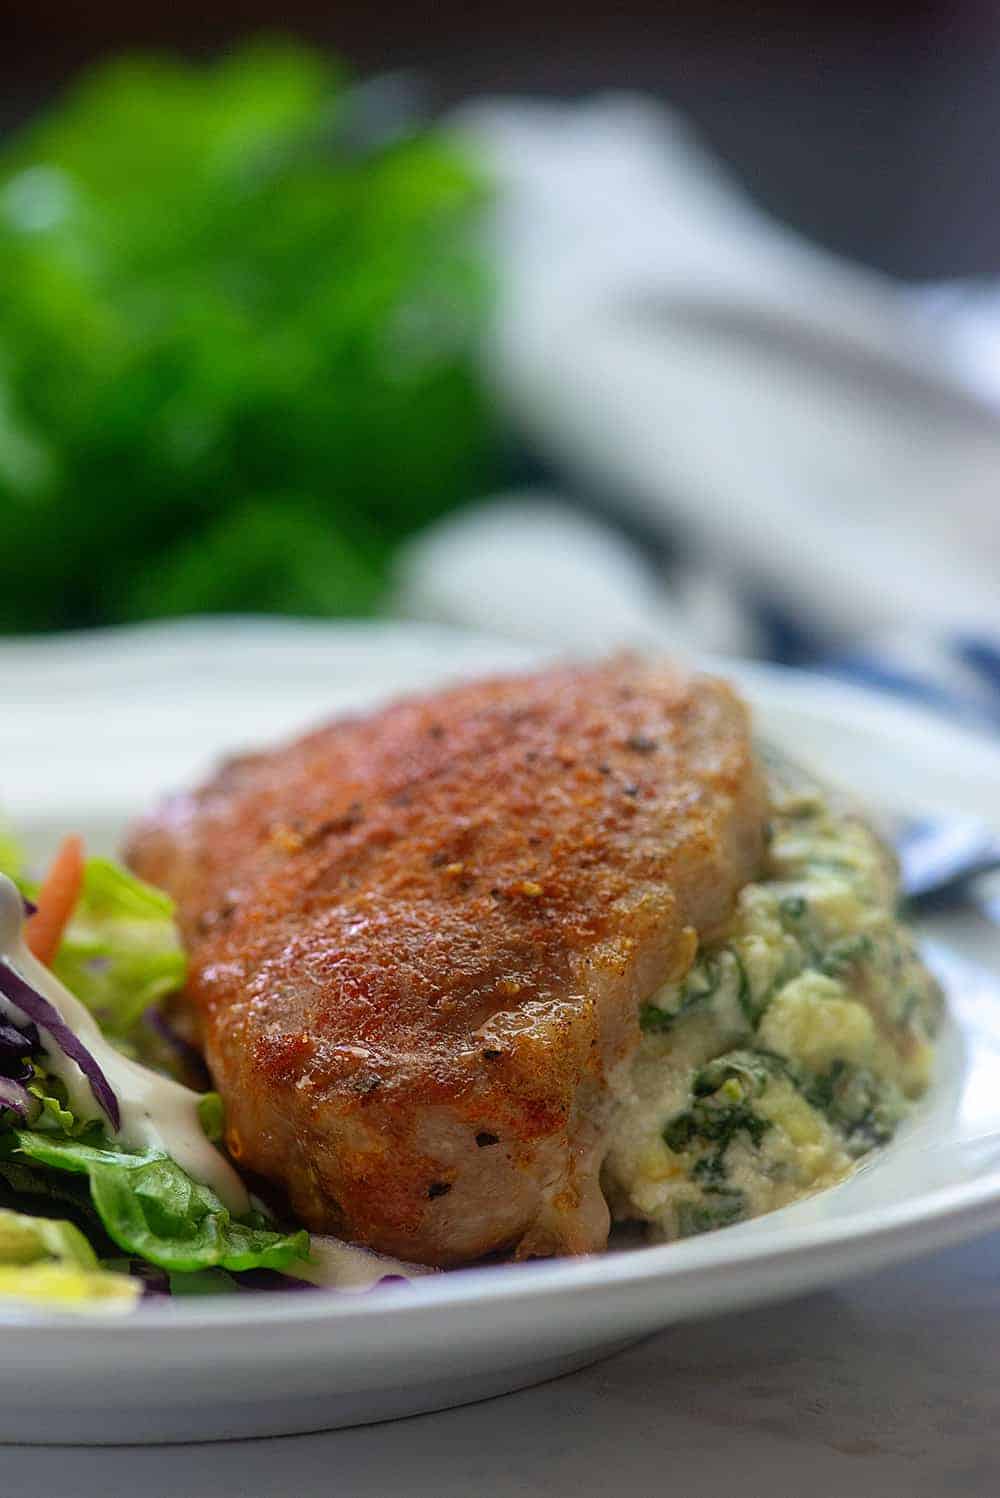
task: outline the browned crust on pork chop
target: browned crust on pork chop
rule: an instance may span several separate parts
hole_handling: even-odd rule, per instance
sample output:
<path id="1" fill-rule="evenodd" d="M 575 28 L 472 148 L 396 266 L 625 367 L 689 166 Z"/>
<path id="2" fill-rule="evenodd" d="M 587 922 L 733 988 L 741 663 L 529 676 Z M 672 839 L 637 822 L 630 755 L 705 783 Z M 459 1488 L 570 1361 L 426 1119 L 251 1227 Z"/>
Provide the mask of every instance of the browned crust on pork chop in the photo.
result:
<path id="1" fill-rule="evenodd" d="M 439 1264 L 462 1263 L 501 1249 L 524 1254 L 595 1250 L 606 1242 L 609 1218 L 597 1184 L 606 1119 L 618 1079 L 638 1040 L 638 1005 L 667 978 L 687 970 L 698 938 L 719 928 L 761 857 L 766 806 L 753 761 L 746 708 L 724 683 L 623 657 L 454 687 L 323 727 L 290 745 L 232 761 L 197 793 L 171 801 L 132 833 L 127 854 L 133 868 L 174 895 L 190 960 L 188 991 L 212 1075 L 225 1101 L 231 1146 L 245 1166 L 283 1185 L 303 1222 L 403 1257 Z"/>

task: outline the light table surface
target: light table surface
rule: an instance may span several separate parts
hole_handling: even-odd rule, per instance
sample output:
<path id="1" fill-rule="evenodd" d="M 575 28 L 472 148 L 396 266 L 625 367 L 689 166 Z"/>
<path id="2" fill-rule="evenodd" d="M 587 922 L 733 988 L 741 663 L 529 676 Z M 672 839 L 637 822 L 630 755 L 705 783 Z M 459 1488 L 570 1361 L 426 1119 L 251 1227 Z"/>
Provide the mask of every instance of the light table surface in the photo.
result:
<path id="1" fill-rule="evenodd" d="M 987 1498 L 1000 1493 L 1000 1234 L 805 1300 L 667 1330 L 606 1362 L 547 1385 L 465 1408 L 388 1424 L 301 1437 L 186 1447 L 94 1449 L 5 1449 L 0 1492 L 60 1498 L 393 1498 L 644 1498 L 667 1493 L 699 1498 Z"/>

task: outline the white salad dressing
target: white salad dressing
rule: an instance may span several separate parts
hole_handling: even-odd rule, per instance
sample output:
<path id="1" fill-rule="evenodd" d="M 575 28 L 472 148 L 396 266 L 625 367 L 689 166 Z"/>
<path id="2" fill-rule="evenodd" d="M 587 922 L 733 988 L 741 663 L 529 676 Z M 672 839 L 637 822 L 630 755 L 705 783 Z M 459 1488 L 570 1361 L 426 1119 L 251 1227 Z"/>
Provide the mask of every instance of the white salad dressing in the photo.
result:
<path id="1" fill-rule="evenodd" d="M 290 1276 L 306 1280 L 319 1287 L 334 1288 L 341 1292 L 365 1292 L 387 1277 L 410 1280 L 441 1273 L 432 1267 L 404 1262 L 363 1247 L 329 1236 L 312 1234 L 310 1238 L 310 1252 L 308 1261 L 300 1261 L 284 1271 Z"/>
<path id="2" fill-rule="evenodd" d="M 168 1154 L 192 1179 L 212 1188 L 233 1214 L 244 1214 L 250 1207 L 250 1198 L 238 1175 L 205 1135 L 199 1119 L 197 1093 L 125 1057 L 106 1040 L 91 1012 L 29 951 L 23 939 L 24 912 L 21 896 L 11 879 L 0 874 L 0 954 L 33 989 L 49 1001 L 99 1064 L 117 1098 L 121 1112 L 120 1129 L 113 1131 L 80 1068 L 55 1044 L 46 1047 L 45 1066 L 65 1085 L 73 1112 L 80 1118 L 100 1119 L 127 1148 L 153 1148 Z M 14 1002 L 6 1000 L 17 1015 L 27 1020 Z"/>

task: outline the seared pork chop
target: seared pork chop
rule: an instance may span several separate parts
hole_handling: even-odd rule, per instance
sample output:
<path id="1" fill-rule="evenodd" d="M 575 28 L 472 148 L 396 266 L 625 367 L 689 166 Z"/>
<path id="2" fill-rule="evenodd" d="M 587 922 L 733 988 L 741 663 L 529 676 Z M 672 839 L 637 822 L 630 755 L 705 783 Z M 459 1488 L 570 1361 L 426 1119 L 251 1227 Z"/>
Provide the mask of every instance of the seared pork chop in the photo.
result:
<path id="1" fill-rule="evenodd" d="M 610 1223 L 598 1180 L 610 1110 L 638 1041 L 637 1009 L 663 981 L 684 975 L 699 941 L 725 922 L 738 889 L 755 875 L 762 852 L 766 806 L 752 757 L 746 710 L 726 685 L 627 657 L 454 687 L 321 728 L 287 746 L 230 761 L 202 790 L 170 801 L 131 835 L 127 857 L 135 871 L 173 894 L 191 964 L 186 996 L 227 1115 L 229 1148 L 243 1165 L 283 1186 L 303 1223 L 408 1259 L 449 1266 L 503 1250 L 523 1256 L 600 1249 Z"/>

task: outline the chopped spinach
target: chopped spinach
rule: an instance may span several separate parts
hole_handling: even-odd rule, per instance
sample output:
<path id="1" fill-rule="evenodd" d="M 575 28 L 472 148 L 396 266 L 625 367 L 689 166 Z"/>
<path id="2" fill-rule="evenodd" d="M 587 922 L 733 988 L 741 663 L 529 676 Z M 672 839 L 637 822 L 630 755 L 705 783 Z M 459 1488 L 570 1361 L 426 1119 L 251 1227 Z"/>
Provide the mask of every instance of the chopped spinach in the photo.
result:
<path id="1" fill-rule="evenodd" d="M 844 936 L 830 945 L 819 959 L 819 970 L 827 976 L 841 977 L 874 955 L 875 946 L 872 937 L 865 933 Z"/>
<path id="2" fill-rule="evenodd" d="M 676 1008 L 667 1010 L 651 1003 L 643 1006 L 640 1011 L 640 1028 L 645 1033 L 668 1032 L 680 1017 L 709 1002 L 718 992 L 724 977 L 718 953 L 708 952 L 700 955 L 680 987 L 679 1003 Z"/>
<path id="3" fill-rule="evenodd" d="M 756 1026 L 759 1016 L 754 1006 L 752 990 L 746 968 L 741 958 L 732 948 L 727 948 L 736 965 L 739 977 L 738 1002 L 745 1019 L 752 1028 Z"/>
<path id="4" fill-rule="evenodd" d="M 697 1132 L 696 1121 L 693 1113 L 688 1111 L 677 1115 L 664 1126 L 662 1133 L 663 1140 L 671 1151 L 675 1153 L 680 1153 L 684 1151 L 695 1137 Z"/>
<path id="5" fill-rule="evenodd" d="M 818 870 L 850 876 L 852 879 L 857 877 L 859 872 L 855 864 L 844 858 L 830 856 L 826 857 L 810 857 L 807 861 L 808 870 Z"/>
<path id="6" fill-rule="evenodd" d="M 640 1029 L 643 1034 L 667 1032 L 672 1028 L 678 1013 L 664 1010 L 652 1003 L 648 1003 L 640 1008 L 639 1019 Z"/>
<path id="7" fill-rule="evenodd" d="M 716 1165 L 712 1168 L 715 1176 L 722 1170 L 725 1155 L 731 1143 L 741 1131 L 746 1133 L 754 1146 L 758 1146 L 770 1125 L 769 1121 L 756 1115 L 745 1103 L 719 1103 L 713 1098 L 696 1100 L 688 1110 L 677 1115 L 665 1125 L 662 1136 L 664 1141 L 673 1152 L 680 1153 L 694 1144 L 701 1143 L 714 1146 Z"/>
<path id="8" fill-rule="evenodd" d="M 923 995 L 917 990 L 911 989 L 905 994 L 899 1017 L 898 1023 L 901 1028 L 907 1029 L 912 1027 L 915 1017 L 921 1017 L 920 1013 L 923 1003 Z"/>
<path id="9" fill-rule="evenodd" d="M 782 817 L 792 821 L 801 821 L 810 819 L 821 815 L 825 809 L 822 801 L 817 795 L 802 791 L 793 799 L 788 799 L 782 808 Z"/>
<path id="10" fill-rule="evenodd" d="M 665 1009 L 654 1003 L 644 1005 L 640 1011 L 640 1027 L 643 1033 L 664 1033 L 670 1031 L 681 1017 L 708 1004 L 729 988 L 733 988 L 736 1001 L 748 1024 L 753 1027 L 760 1016 L 755 1007 L 749 978 L 741 958 L 731 946 L 700 954 L 679 990 L 679 1000 L 674 1008 Z"/>
<path id="11" fill-rule="evenodd" d="M 748 1095 L 755 1096 L 762 1094 L 772 1077 L 789 1075 L 789 1063 L 776 1053 L 761 1049 L 732 1051 L 711 1061 L 697 1071 L 691 1087 L 695 1097 L 703 1097 L 717 1092 L 727 1081 L 737 1080 Z"/>
<path id="12" fill-rule="evenodd" d="M 859 1155 L 876 1146 L 888 1142 L 894 1134 L 901 1112 L 901 1104 L 894 1096 L 892 1087 L 883 1083 L 867 1068 L 853 1065 L 839 1058 L 824 1072 L 803 1087 L 803 1095 L 808 1103 L 826 1116 L 829 1121 L 843 1136 L 851 1153 Z"/>
<path id="13" fill-rule="evenodd" d="M 734 1223 L 745 1214 L 745 1199 L 742 1192 L 734 1191 L 721 1196 L 710 1203 L 687 1201 L 679 1202 L 676 1209 L 678 1232 L 681 1237 L 692 1236 Z"/>
<path id="14" fill-rule="evenodd" d="M 824 1113 L 829 1113 L 834 1106 L 835 1090 L 843 1074 L 848 1068 L 848 1063 L 841 1058 L 833 1062 L 828 1070 L 816 1077 L 803 1088 L 803 1094 L 809 1104 Z"/>
<path id="15" fill-rule="evenodd" d="M 690 1210 L 690 1227 L 681 1231 L 699 1231 L 731 1221 L 744 1213 L 744 1194 L 728 1183 L 727 1153 L 734 1140 L 743 1133 L 757 1149 L 771 1123 L 753 1111 L 746 1099 L 762 1094 L 772 1077 L 783 1074 L 784 1062 L 767 1051 L 742 1050 L 715 1059 L 696 1072 L 692 1084 L 692 1105 L 668 1121 L 662 1132 L 664 1143 L 676 1154 L 692 1148 L 703 1150 L 690 1169 L 690 1177 L 706 1194 L 727 1200 Z M 691 1213 L 701 1214 L 705 1218 L 700 1227 Z"/>

